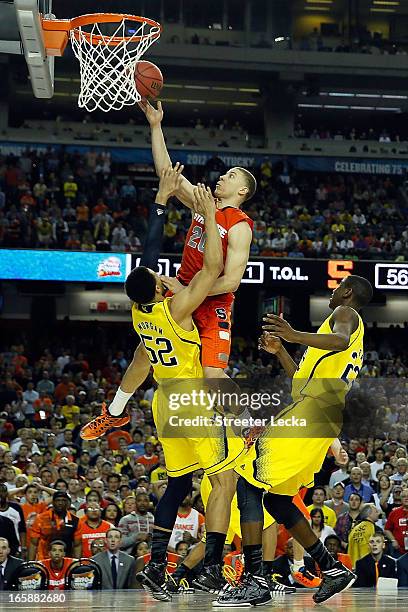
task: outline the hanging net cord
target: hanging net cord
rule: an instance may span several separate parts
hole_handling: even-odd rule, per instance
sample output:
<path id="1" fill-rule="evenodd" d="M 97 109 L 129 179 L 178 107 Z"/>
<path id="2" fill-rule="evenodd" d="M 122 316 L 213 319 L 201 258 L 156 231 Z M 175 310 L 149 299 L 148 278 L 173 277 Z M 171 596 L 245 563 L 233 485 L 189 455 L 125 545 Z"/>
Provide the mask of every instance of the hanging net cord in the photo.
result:
<path id="1" fill-rule="evenodd" d="M 70 32 L 73 51 L 80 64 L 80 77 L 81 83 L 78 104 L 80 108 L 84 108 L 90 112 L 99 109 L 106 112 L 113 110 L 121 110 L 124 106 L 133 105 L 142 99 L 136 88 L 135 77 L 135 66 L 145 52 L 160 35 L 160 29 L 145 22 L 141 23 L 123 19 L 112 34 L 106 35 L 101 30 L 101 24 L 96 23 L 89 26 L 89 31 L 85 31 L 80 25 Z M 130 36 L 125 33 L 129 22 L 136 31 Z"/>

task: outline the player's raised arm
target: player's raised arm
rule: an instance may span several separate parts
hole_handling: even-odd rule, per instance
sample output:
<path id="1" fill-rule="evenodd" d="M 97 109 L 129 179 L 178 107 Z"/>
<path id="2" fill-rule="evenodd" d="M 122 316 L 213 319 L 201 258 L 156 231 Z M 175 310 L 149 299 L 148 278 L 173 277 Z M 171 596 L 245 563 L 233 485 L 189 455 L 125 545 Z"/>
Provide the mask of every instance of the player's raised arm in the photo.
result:
<path id="1" fill-rule="evenodd" d="M 184 166 L 177 162 L 174 167 L 170 165 L 161 171 L 159 187 L 154 204 L 150 205 L 147 233 L 142 256 L 140 262 L 140 266 L 144 266 L 152 269 L 156 269 L 162 245 L 166 206 L 169 198 L 175 194 L 181 183 Z"/>
<path id="2" fill-rule="evenodd" d="M 297 369 L 297 365 L 292 358 L 283 345 L 281 339 L 269 332 L 263 332 L 258 341 L 258 348 L 276 356 L 278 358 L 279 362 L 284 369 L 288 377 L 292 378 Z"/>
<path id="3" fill-rule="evenodd" d="M 162 171 L 166 168 L 172 165 L 171 159 L 168 152 L 163 133 L 162 128 L 163 111 L 161 102 L 159 101 L 156 109 L 148 100 L 142 99 L 138 104 L 141 109 L 145 114 L 151 128 L 152 148 L 152 152 L 157 176 L 160 176 Z M 194 201 L 193 188 L 195 187 L 183 176 L 180 184 L 175 194 L 178 199 L 189 208 L 193 207 Z"/>
<path id="4" fill-rule="evenodd" d="M 263 330 L 272 332 L 275 335 L 289 342 L 301 344 L 323 350 L 336 351 L 343 351 L 348 347 L 352 333 L 357 329 L 358 323 L 358 316 L 355 310 L 347 306 L 337 306 L 332 315 L 332 334 L 322 334 L 303 332 L 294 330 L 287 321 L 277 315 L 269 314 L 265 315 L 264 320 Z"/>
<path id="5" fill-rule="evenodd" d="M 209 294 L 212 296 L 236 291 L 238 289 L 247 266 L 252 238 L 252 232 L 247 222 L 240 222 L 233 226 L 228 233 L 228 248 L 223 275 L 216 280 Z"/>
<path id="6" fill-rule="evenodd" d="M 205 220 L 206 242 L 204 249 L 203 263 L 203 267 L 194 277 L 188 286 L 174 296 L 170 302 L 170 310 L 173 317 L 177 322 L 181 322 L 192 314 L 208 295 L 211 288 L 217 278 L 223 269 L 223 257 L 221 240 L 217 224 L 215 219 L 216 207 L 214 199 L 209 188 L 199 184 L 194 190 L 194 200 L 195 198 L 194 210 L 203 216 Z"/>

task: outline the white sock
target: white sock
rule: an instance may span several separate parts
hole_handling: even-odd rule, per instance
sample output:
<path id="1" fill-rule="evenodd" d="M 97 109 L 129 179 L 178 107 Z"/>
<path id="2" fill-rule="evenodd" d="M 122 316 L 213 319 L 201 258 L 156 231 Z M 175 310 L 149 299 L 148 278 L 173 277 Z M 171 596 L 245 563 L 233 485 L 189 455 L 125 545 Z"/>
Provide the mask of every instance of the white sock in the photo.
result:
<path id="1" fill-rule="evenodd" d="M 127 393 L 123 391 L 119 388 L 116 393 L 114 398 L 112 402 L 108 407 L 108 411 L 111 416 L 118 416 L 122 414 L 128 401 L 133 395 L 133 393 Z"/>
<path id="2" fill-rule="evenodd" d="M 293 571 L 295 572 L 299 571 L 303 566 L 304 568 L 304 561 L 303 559 L 301 560 L 294 560 L 293 563 Z"/>

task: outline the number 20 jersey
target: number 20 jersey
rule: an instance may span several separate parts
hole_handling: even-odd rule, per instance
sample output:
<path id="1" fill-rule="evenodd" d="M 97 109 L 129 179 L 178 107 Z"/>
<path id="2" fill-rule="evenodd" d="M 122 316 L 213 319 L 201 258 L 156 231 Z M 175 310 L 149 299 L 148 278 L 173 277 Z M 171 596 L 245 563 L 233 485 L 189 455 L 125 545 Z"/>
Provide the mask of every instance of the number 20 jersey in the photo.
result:
<path id="1" fill-rule="evenodd" d="M 206 237 L 204 223 L 204 219 L 199 213 L 194 213 L 191 225 L 187 234 L 186 240 L 183 252 L 181 265 L 177 275 L 180 280 L 184 285 L 188 285 L 197 272 L 203 268 L 203 255 Z M 216 220 L 221 238 L 224 264 L 226 259 L 228 244 L 228 230 L 239 222 L 247 222 L 253 231 L 253 221 L 241 210 L 234 207 L 228 206 L 216 211 Z M 233 294 L 224 294 L 228 296 L 232 302 Z M 220 295 L 215 297 L 219 299 Z"/>
<path id="2" fill-rule="evenodd" d="M 156 381 L 167 378 L 198 379 L 203 377 L 203 372 L 200 360 L 201 346 L 199 334 L 194 323 L 191 331 L 184 330 L 172 318 L 169 308 L 170 298 L 165 298 L 163 302 L 141 305 L 133 304 L 132 311 L 133 327 L 144 345 L 153 368 L 153 375 Z"/>

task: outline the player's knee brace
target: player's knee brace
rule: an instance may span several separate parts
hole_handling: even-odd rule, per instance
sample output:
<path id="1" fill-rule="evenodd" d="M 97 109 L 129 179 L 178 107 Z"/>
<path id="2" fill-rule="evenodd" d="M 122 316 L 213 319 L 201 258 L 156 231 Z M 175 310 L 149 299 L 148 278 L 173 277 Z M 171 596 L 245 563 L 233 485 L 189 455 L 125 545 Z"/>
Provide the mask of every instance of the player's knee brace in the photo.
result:
<path id="1" fill-rule="evenodd" d="M 263 495 L 263 490 L 253 486 L 247 482 L 244 478 L 240 477 L 237 484 L 237 497 L 241 523 L 258 522 L 263 522 L 264 518 L 262 501 Z"/>
<path id="2" fill-rule="evenodd" d="M 168 477 L 168 484 L 165 492 L 160 500 L 156 509 L 155 518 L 155 524 L 165 529 L 173 529 L 174 523 L 176 519 L 178 508 L 187 495 L 191 492 L 192 486 L 192 473 L 178 477 Z"/>
<path id="3" fill-rule="evenodd" d="M 282 524 L 289 530 L 305 516 L 302 513 L 293 502 L 292 496 L 274 494 L 272 493 L 268 493 L 264 495 L 263 503 L 265 508 L 271 516 L 275 519 L 277 523 Z"/>

